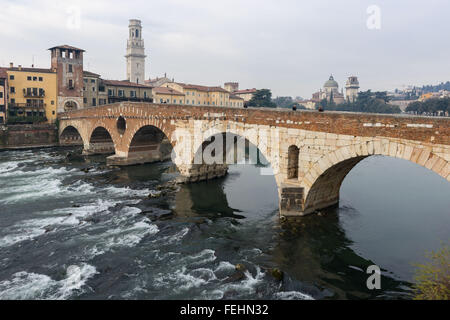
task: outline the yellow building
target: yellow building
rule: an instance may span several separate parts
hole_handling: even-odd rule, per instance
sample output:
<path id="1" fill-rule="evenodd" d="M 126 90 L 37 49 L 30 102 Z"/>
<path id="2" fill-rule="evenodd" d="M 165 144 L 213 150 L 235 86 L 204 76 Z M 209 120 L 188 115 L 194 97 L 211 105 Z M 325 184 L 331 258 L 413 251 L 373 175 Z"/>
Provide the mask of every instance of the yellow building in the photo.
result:
<path id="1" fill-rule="evenodd" d="M 46 118 L 48 122 L 52 123 L 56 121 L 57 95 L 57 75 L 56 70 L 46 69 L 14 67 L 12 66 L 7 70 L 8 78 L 8 89 L 9 93 L 8 108 L 8 116 L 11 118 L 20 117 L 35 118 Z"/>
<path id="2" fill-rule="evenodd" d="M 245 103 L 244 99 L 237 96 L 231 95 L 230 96 L 229 100 L 230 102 L 230 107 L 237 108 L 243 108 Z"/>
<path id="3" fill-rule="evenodd" d="M 195 106 L 209 106 L 230 107 L 230 94 L 231 93 L 220 87 L 214 87 L 197 85 L 172 82 L 164 84 L 165 87 L 171 88 L 185 95 L 185 104 Z"/>
<path id="4" fill-rule="evenodd" d="M 180 104 L 185 104 L 185 95 L 182 93 L 171 88 L 167 87 L 155 87 L 157 88 L 153 88 L 153 98 L 155 103 Z"/>

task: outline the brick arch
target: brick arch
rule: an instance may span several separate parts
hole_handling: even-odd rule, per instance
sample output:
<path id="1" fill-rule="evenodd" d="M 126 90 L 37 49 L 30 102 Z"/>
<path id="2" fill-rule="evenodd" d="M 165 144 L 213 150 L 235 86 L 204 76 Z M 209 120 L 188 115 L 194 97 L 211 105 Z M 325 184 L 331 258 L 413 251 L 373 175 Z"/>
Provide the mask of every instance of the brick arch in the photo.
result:
<path id="1" fill-rule="evenodd" d="M 146 127 L 153 127 L 157 129 L 163 133 L 169 140 L 173 148 L 176 143 L 172 137 L 172 129 L 167 126 L 164 122 L 157 119 L 151 119 L 149 120 L 140 120 L 137 125 L 133 125 L 131 130 L 127 130 L 122 138 L 126 144 L 126 149 L 129 151 L 133 140 L 137 133 L 142 129 Z M 123 116 L 127 122 L 128 123 L 127 117 Z"/>
<path id="2" fill-rule="evenodd" d="M 228 126 L 227 122 L 221 122 L 213 126 L 210 126 L 203 134 L 202 141 L 199 140 L 194 144 L 193 153 L 191 156 L 193 158 L 201 147 L 203 143 L 211 138 L 216 135 L 225 133 L 234 135 L 245 139 L 249 141 L 253 145 L 254 145 L 270 164 L 273 170 L 279 169 L 273 167 L 278 163 L 273 158 L 271 154 L 268 154 L 268 150 L 264 150 L 260 143 L 259 138 L 258 139 L 259 134 L 255 135 L 248 135 L 249 128 L 242 127 L 240 128 L 235 128 L 232 126 Z M 255 130 L 255 132 L 258 132 L 258 128 L 252 128 L 249 130 Z"/>
<path id="3" fill-rule="evenodd" d="M 65 122 L 65 124 L 64 125 L 59 127 L 59 139 L 61 139 L 62 135 L 67 128 L 72 127 L 76 129 L 81 137 L 84 146 L 85 145 L 90 142 L 89 141 L 88 136 L 85 129 L 80 125 L 78 121 L 71 121 L 69 122 Z"/>
<path id="4" fill-rule="evenodd" d="M 107 124 L 103 121 L 99 121 L 90 126 L 88 133 L 88 140 L 90 143 L 92 136 L 92 135 L 98 128 L 102 128 L 106 130 L 109 134 L 115 146 L 117 145 L 117 141 L 121 138 L 117 135 L 119 134 L 115 134 L 114 129 L 112 129 L 110 125 Z"/>
<path id="5" fill-rule="evenodd" d="M 415 145 L 389 141 L 382 142 L 378 140 L 374 140 L 355 145 L 345 146 L 327 154 L 314 164 L 305 177 L 303 183 L 305 187 L 305 196 L 306 194 L 304 213 L 307 214 L 312 212 L 338 203 L 341 185 L 348 173 L 360 162 L 370 156 L 379 155 L 397 158 L 413 162 L 433 171 L 450 182 L 450 162 L 434 153 L 428 148 Z"/>

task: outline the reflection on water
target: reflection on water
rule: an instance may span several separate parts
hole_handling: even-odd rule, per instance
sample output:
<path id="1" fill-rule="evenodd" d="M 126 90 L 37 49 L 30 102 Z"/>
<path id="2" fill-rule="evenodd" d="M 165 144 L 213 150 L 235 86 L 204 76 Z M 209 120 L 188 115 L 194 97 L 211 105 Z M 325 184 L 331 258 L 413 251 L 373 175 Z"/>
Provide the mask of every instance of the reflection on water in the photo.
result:
<path id="1" fill-rule="evenodd" d="M 177 176 L 171 163 L 162 163 L 114 169 L 106 168 L 104 157 L 66 158 L 67 150 L 49 150 L 0 153 L 0 269 L 0 299 L 309 299 L 326 299 L 409 298 L 413 268 L 411 263 L 423 261 L 426 250 L 439 249 L 442 241 L 449 241 L 450 186 L 448 182 L 423 168 L 399 160 L 376 157 L 365 160 L 353 170 L 343 184 L 340 208 L 323 211 L 321 216 L 314 215 L 281 223 L 278 218 L 278 196 L 274 176 L 261 176 L 259 166 L 232 166 L 227 177 L 202 183 L 178 186 L 177 190 L 158 191 Z M 366 286 L 367 267 L 377 263 L 383 270 L 382 291 L 369 291 Z M 270 268 L 278 268 L 286 273 L 281 284 L 270 275 Z M 249 270 L 243 274 L 236 274 L 234 266 L 240 262 Z"/>

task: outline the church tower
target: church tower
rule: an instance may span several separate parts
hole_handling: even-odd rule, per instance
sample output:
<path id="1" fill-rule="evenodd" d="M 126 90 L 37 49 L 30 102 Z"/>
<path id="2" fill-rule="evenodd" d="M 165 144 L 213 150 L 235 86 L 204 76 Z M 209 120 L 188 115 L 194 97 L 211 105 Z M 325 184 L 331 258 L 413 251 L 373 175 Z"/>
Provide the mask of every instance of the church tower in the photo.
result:
<path id="1" fill-rule="evenodd" d="M 146 57 L 145 52 L 144 41 L 142 38 L 142 28 L 141 21 L 133 19 L 134 20 L 130 20 L 129 27 L 129 38 L 127 44 L 127 55 L 125 56 L 127 60 L 127 80 L 134 83 L 143 84 L 145 80 L 145 59 Z"/>
<path id="2" fill-rule="evenodd" d="M 347 101 L 352 103 L 356 101 L 357 100 L 360 87 L 359 82 L 357 77 L 353 76 L 352 76 L 350 77 L 349 77 L 347 82 L 346 85 L 346 93 Z"/>

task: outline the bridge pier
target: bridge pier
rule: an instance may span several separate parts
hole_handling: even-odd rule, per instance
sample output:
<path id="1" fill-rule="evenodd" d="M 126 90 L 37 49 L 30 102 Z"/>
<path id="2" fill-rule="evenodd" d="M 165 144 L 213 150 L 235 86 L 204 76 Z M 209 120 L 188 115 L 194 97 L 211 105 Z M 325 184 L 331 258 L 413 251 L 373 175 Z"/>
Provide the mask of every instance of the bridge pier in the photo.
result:
<path id="1" fill-rule="evenodd" d="M 177 180 L 178 183 L 192 183 L 210 180 L 223 177 L 228 174 L 228 165 L 224 164 L 219 164 L 209 165 L 203 164 L 201 165 L 179 166 L 180 175 Z"/>
<path id="2" fill-rule="evenodd" d="M 113 144 L 109 143 L 91 143 L 88 147 L 85 146 L 83 151 L 83 155 L 89 156 L 92 155 L 102 155 L 113 154 L 115 153 L 115 149 Z"/>
<path id="3" fill-rule="evenodd" d="M 304 188 L 298 186 L 287 184 L 283 184 L 280 188 L 280 215 L 288 217 L 291 216 L 300 216 L 304 215 Z"/>
<path id="4" fill-rule="evenodd" d="M 107 158 L 107 165 L 114 166 L 129 166 L 150 163 L 162 162 L 170 160 L 171 156 L 172 146 L 167 139 L 159 143 L 155 143 L 137 146 L 132 148 L 128 153 L 116 154 Z"/>

